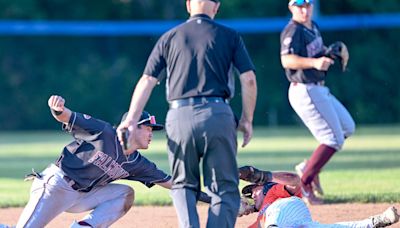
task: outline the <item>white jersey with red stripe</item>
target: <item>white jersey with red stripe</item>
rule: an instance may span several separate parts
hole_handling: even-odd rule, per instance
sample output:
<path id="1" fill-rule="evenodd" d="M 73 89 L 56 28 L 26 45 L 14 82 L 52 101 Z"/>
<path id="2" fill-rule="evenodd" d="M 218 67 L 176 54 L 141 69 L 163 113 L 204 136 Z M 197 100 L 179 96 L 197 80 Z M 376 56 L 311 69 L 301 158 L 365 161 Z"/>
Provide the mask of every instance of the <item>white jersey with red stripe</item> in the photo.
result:
<path id="1" fill-rule="evenodd" d="M 343 222 L 332 224 L 321 224 L 312 220 L 311 214 L 308 208 L 304 202 L 298 197 L 290 197 L 277 200 L 268 207 L 265 212 L 265 217 L 266 219 L 264 224 L 261 224 L 263 228 L 275 227 L 296 228 L 359 228 L 373 228 L 372 219 L 368 219 L 357 221 Z"/>

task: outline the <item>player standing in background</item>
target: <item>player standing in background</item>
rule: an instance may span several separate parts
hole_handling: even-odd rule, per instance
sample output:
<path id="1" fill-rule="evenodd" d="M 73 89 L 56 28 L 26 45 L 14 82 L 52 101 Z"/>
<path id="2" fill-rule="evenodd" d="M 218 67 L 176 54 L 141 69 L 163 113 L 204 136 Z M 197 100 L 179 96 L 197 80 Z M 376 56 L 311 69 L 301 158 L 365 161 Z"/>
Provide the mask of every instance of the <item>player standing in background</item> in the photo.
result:
<path id="1" fill-rule="evenodd" d="M 129 186 L 121 184 L 110 184 L 113 180 L 121 179 L 136 180 L 151 188 L 155 183 L 166 188 L 171 188 L 171 177 L 157 168 L 155 164 L 151 162 L 139 153 L 136 149 L 147 149 L 152 138 L 152 131 L 164 129 L 162 125 L 157 124 L 154 117 L 147 112 L 143 112 L 138 123 L 138 128 L 131 140 L 131 147 L 126 151 L 120 146 L 115 129 L 110 124 L 87 115 L 74 112 L 64 106 L 65 100 L 59 96 L 51 96 L 47 102 L 55 119 L 63 124 L 63 129 L 71 133 L 75 140 L 66 146 L 56 163 L 52 164 L 41 173 L 33 172 L 34 181 L 31 188 L 30 199 L 18 221 L 17 228 L 29 228 L 44 227 L 59 214 L 63 212 L 79 213 L 92 210 L 82 221 L 72 223 L 71 227 L 108 227 L 125 214 L 133 206 L 134 196 L 134 190 Z"/>
<path id="2" fill-rule="evenodd" d="M 262 171 L 250 166 L 244 166 L 239 169 L 240 177 L 243 180 L 255 183 L 245 186 L 242 190 L 243 197 L 242 198 L 241 212 L 238 216 L 247 215 L 254 212 L 259 213 L 255 223 L 249 226 L 249 228 L 266 227 L 264 228 L 279 227 L 283 227 L 287 228 L 291 227 L 314 228 L 322 227 L 331 228 L 366 228 L 385 227 L 393 224 L 399 222 L 399 215 L 396 208 L 393 205 L 382 213 L 363 220 L 357 221 L 341 222 L 333 224 L 321 224 L 312 220 L 311 214 L 307 206 L 301 199 L 301 182 L 298 175 L 288 172 L 278 172 Z M 254 204 L 250 204 L 244 197 L 250 198 L 254 200 Z"/>
<path id="3" fill-rule="evenodd" d="M 341 149 L 345 139 L 353 134 L 355 130 L 355 124 L 351 116 L 344 106 L 330 93 L 328 88 L 324 84 L 325 77 L 330 66 L 334 63 L 332 59 L 323 56 L 326 48 L 324 45 L 318 26 L 312 21 L 313 5 L 313 0 L 291 0 L 289 3 L 289 9 L 292 14 L 292 19 L 281 33 L 281 63 L 285 70 L 287 78 L 291 83 L 289 89 L 289 101 L 292 107 L 320 144 L 316 149 L 303 167 L 298 166 L 297 169 L 301 177 L 303 193 L 303 197 L 309 204 L 319 204 L 323 201 L 315 196 L 312 186 L 319 187 L 318 183 L 313 185 L 313 181 L 318 181 L 318 175 L 323 167 L 337 151 Z M 315 189 L 321 191 L 321 189 Z"/>
<path id="4" fill-rule="evenodd" d="M 168 143 L 169 159 L 173 184 L 171 193 L 179 221 L 180 227 L 199 227 L 199 221 L 196 204 L 201 187 L 200 178 L 200 163 L 202 159 L 202 166 L 205 190 L 212 199 L 208 214 L 207 227 L 234 227 L 239 207 L 240 198 L 236 156 L 237 152 L 237 128 L 244 133 L 243 147 L 249 142 L 252 136 L 252 123 L 257 91 L 254 67 L 240 35 L 235 31 L 219 24 L 213 20 L 220 6 L 220 2 L 216 0 L 186 0 L 186 7 L 191 17 L 184 23 L 170 30 L 159 39 L 148 60 L 143 75 L 136 86 L 132 99 L 127 119 L 117 128 L 121 130 L 127 128 L 134 132 L 140 115 L 154 87 L 161 78 L 160 73 L 165 67 L 167 75 L 166 82 L 167 99 L 170 105 L 166 120 L 166 128 Z M 242 115 L 237 127 L 234 115 L 227 101 L 234 95 L 234 76 L 231 72 L 231 66 L 236 67 L 240 74 L 240 78 L 242 98 Z"/>

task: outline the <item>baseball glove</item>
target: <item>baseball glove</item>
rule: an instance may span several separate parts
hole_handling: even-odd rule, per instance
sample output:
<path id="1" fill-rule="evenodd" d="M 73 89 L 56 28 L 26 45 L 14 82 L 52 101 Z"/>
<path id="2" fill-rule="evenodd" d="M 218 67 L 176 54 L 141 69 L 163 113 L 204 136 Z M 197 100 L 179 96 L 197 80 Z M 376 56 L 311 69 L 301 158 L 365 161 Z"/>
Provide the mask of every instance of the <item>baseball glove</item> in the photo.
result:
<path id="1" fill-rule="evenodd" d="M 346 71 L 349 58 L 349 53 L 347 47 L 343 42 L 339 41 L 337 41 L 329 46 L 326 50 L 325 52 L 325 56 L 333 59 L 336 60 L 340 61 L 341 67 L 343 72 Z"/>
<path id="2" fill-rule="evenodd" d="M 272 180 L 272 173 L 269 171 L 263 171 L 256 168 L 252 166 L 244 166 L 239 168 L 239 177 L 242 181 L 243 180 L 253 183 L 259 184 L 263 184 L 267 182 Z"/>

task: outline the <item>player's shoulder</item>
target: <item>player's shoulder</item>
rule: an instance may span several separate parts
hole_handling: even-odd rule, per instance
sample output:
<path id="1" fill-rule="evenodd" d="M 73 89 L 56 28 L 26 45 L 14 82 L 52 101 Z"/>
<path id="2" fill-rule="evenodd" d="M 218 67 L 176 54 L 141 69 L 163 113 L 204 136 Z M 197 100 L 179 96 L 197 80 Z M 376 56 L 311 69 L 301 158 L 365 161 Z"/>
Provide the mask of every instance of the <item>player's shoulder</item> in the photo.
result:
<path id="1" fill-rule="evenodd" d="M 281 40 L 282 42 L 285 38 L 298 36 L 303 33 L 304 29 L 304 26 L 299 23 L 292 20 L 285 26 L 285 27 L 282 31 L 280 37 L 281 35 Z"/>
<path id="2" fill-rule="evenodd" d="M 299 30 L 302 30 L 304 26 L 297 22 L 293 20 L 290 20 L 283 30 L 282 33 L 294 33 Z"/>

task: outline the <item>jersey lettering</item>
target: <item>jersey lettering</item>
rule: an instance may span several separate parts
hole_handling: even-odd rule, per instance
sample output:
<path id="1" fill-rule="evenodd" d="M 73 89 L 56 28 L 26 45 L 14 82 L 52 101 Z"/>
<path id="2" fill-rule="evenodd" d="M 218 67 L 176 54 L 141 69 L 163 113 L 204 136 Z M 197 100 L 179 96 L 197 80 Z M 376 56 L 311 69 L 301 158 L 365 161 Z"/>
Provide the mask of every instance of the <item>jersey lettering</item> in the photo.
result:
<path id="1" fill-rule="evenodd" d="M 110 156 L 106 154 L 101 151 L 97 151 L 94 156 L 90 159 L 87 161 L 98 167 L 107 174 L 110 178 L 114 180 L 127 177 L 129 176 L 129 173 L 125 170 L 122 167 L 119 163 L 114 160 Z"/>

